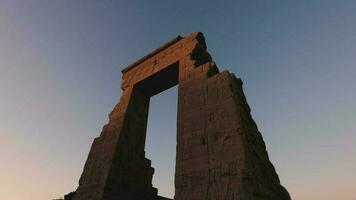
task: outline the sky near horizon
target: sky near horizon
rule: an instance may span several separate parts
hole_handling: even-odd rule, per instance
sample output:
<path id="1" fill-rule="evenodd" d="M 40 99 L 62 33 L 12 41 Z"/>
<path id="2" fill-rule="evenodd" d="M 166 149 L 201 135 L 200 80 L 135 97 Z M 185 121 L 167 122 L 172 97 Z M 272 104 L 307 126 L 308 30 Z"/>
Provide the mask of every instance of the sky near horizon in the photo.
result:
<path id="1" fill-rule="evenodd" d="M 99 135 L 103 125 L 108 121 L 107 115 L 118 101 L 120 96 L 121 69 L 179 34 L 184 35 L 197 31 L 204 32 L 209 51 L 221 70 L 229 70 L 243 79 L 245 92 L 255 120 L 265 140 L 268 152 L 282 183 L 288 190 L 293 200 L 324 200 L 328 199 L 355 200 L 356 196 L 356 66 L 356 0 L 312 0 L 186 1 L 148 1 L 26 0 L 0 0 L 0 200 L 19 200 L 26 199 L 47 200 L 60 197 L 69 192 L 75 190 L 93 139 Z M 153 183 L 162 195 L 172 197 L 174 192 L 173 179 L 174 173 L 177 96 L 177 86 L 151 98 L 147 137 L 146 152 L 156 170 Z"/>

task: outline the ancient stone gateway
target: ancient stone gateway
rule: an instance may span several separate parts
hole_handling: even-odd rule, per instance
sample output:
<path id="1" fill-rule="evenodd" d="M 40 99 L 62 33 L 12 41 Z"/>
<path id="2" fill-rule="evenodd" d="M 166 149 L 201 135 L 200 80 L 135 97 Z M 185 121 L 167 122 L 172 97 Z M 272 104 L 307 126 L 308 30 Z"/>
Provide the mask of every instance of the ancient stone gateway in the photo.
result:
<path id="1" fill-rule="evenodd" d="M 154 170 L 149 159 L 145 158 L 145 142 L 147 121 L 150 97 L 178 84 L 177 146 L 176 147 L 175 200 L 290 200 L 289 194 L 281 185 L 277 174 L 268 157 L 263 139 L 250 115 L 250 110 L 242 89 L 242 81 L 227 71 L 220 72 L 208 52 L 203 33 L 193 33 L 185 37 L 179 36 L 131 65 L 122 70 L 123 78 L 121 87 L 123 91 L 122 97 L 109 116 L 109 123 L 104 126 L 101 135 L 94 140 L 76 191 L 73 200 L 153 200 L 164 199 L 157 196 L 157 189 L 153 187 L 151 182 Z"/>

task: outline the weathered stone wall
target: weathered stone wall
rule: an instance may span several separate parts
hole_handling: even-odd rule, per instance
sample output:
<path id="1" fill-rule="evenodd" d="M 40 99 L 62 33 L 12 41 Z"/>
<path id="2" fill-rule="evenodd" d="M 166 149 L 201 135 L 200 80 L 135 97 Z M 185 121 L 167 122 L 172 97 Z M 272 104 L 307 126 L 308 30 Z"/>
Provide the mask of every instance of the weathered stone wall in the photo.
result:
<path id="1" fill-rule="evenodd" d="M 109 116 L 109 123 L 105 125 L 100 136 L 94 140 L 73 200 L 150 200 L 162 198 L 157 196 L 157 189 L 152 187 L 152 176 L 154 172 L 149 159 L 145 158 L 144 148 L 145 144 L 148 111 L 150 97 L 176 84 L 179 84 L 178 95 L 177 146 L 175 184 L 175 200 L 259 200 L 263 199 L 280 200 L 286 200 L 290 199 L 287 191 L 280 185 L 278 177 L 268 157 L 263 139 L 251 117 L 249 108 L 242 90 L 242 81 L 226 71 L 219 74 L 218 69 L 206 49 L 204 37 L 201 33 L 194 33 L 186 37 L 178 37 L 122 71 L 123 79 L 121 87 L 123 91 L 122 97 Z"/>
<path id="2" fill-rule="evenodd" d="M 287 191 L 280 185 L 278 177 L 268 157 L 263 139 L 250 115 L 250 110 L 242 89 L 242 81 L 226 71 L 205 79 L 179 87 L 177 148 L 175 185 L 176 189 L 175 200 L 249 200 L 262 199 L 285 200 L 290 199 Z"/>

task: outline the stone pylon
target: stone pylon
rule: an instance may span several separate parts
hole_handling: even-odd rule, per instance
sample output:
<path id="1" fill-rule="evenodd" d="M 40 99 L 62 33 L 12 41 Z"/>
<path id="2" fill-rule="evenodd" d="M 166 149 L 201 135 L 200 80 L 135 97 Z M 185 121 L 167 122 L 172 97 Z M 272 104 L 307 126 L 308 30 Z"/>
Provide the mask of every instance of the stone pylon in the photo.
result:
<path id="1" fill-rule="evenodd" d="M 145 145 L 147 121 L 150 97 L 178 84 L 177 144 L 176 149 L 175 200 L 290 200 L 289 194 L 281 185 L 277 174 L 269 159 L 263 139 L 257 127 L 250 114 L 250 110 L 243 92 L 241 80 L 228 71 L 220 72 L 209 53 L 202 33 L 193 33 L 185 37 L 179 36 L 122 70 L 123 75 L 121 89 L 123 90 L 121 99 L 109 115 L 109 122 L 104 127 L 99 137 L 94 140 L 75 194 L 73 200 L 158 200 L 157 189 L 152 186 L 152 177 L 154 173 L 150 160 L 145 157 Z"/>

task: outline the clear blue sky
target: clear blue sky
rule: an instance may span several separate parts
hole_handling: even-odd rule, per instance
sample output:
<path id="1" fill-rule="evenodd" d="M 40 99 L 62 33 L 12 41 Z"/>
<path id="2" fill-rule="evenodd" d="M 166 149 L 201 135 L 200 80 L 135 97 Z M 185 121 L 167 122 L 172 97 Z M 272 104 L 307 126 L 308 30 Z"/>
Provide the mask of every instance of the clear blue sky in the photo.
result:
<path id="1" fill-rule="evenodd" d="M 108 120 L 107 116 L 122 94 L 119 88 L 122 68 L 179 34 L 184 35 L 200 30 L 205 34 L 209 51 L 222 70 L 227 69 L 243 79 L 245 92 L 255 120 L 266 142 L 268 151 L 283 184 L 295 200 L 320 200 L 331 199 L 356 200 L 356 164 L 356 1 L 338 0 L 283 0 L 179 1 L 157 0 L 151 1 L 27 0 L 0 0 L 0 199 L 9 200 L 36 199 L 46 200 L 59 197 L 75 189 L 92 141 L 100 132 L 102 127 Z M 172 196 L 175 148 L 177 87 L 152 98 L 150 111 L 146 151 L 156 170 L 154 184 L 162 195 Z"/>

